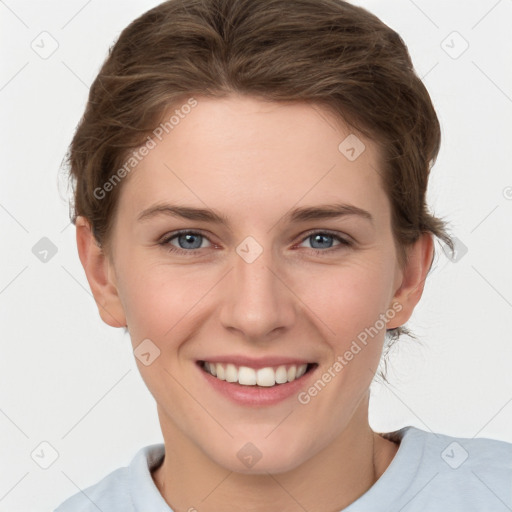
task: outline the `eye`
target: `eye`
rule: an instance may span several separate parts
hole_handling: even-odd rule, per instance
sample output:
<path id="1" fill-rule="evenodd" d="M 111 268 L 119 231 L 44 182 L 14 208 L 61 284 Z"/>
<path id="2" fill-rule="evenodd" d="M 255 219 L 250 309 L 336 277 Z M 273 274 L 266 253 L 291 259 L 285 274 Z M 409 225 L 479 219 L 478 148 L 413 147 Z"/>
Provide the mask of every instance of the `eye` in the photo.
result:
<path id="1" fill-rule="evenodd" d="M 199 232 L 183 230 L 178 232 L 173 233 L 167 236 L 159 242 L 159 245 L 163 246 L 171 252 L 182 254 L 189 255 L 196 250 L 201 248 L 202 242 L 204 240 L 208 240 L 204 235 Z M 177 240 L 179 247 L 177 247 L 171 243 L 175 239 Z"/>
<path id="2" fill-rule="evenodd" d="M 324 253 L 339 249 L 345 247 L 349 247 L 353 245 L 352 242 L 334 233 L 329 232 L 325 231 L 315 231 L 307 234 L 307 235 L 304 241 L 311 240 L 313 244 L 312 250 L 317 254 Z M 337 246 L 332 247 L 332 239 L 333 239 L 339 242 Z M 315 247 L 314 245 L 318 245 L 321 247 Z"/>

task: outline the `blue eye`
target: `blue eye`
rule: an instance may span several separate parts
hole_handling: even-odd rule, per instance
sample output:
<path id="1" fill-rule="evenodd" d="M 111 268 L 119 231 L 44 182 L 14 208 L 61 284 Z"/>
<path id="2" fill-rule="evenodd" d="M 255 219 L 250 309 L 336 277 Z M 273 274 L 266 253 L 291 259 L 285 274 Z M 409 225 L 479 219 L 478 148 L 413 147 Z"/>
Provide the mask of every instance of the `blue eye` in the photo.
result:
<path id="1" fill-rule="evenodd" d="M 204 240 L 209 240 L 206 236 L 196 231 L 182 230 L 170 234 L 157 243 L 161 246 L 165 247 L 168 251 L 176 254 L 180 254 L 188 256 L 195 256 L 201 247 Z M 354 244 L 350 240 L 343 238 L 336 234 L 325 231 L 315 231 L 309 233 L 302 239 L 302 243 L 309 239 L 314 240 L 312 244 L 329 245 L 326 247 L 312 247 L 311 251 L 318 255 L 332 252 L 344 248 L 350 247 Z M 338 244 L 333 246 L 329 240 L 335 240 L 339 242 Z M 179 247 L 171 243 L 175 239 L 178 241 Z"/>
<path id="2" fill-rule="evenodd" d="M 317 231 L 309 234 L 304 240 L 315 240 L 311 243 L 319 243 L 320 245 L 324 243 L 329 243 L 325 240 L 332 239 L 336 240 L 340 243 L 335 247 L 344 246 L 350 246 L 351 242 L 337 235 L 327 232 Z M 317 247 L 313 247 L 313 249 L 316 253 L 325 252 L 333 248 L 332 243 L 327 247 L 323 248 L 327 250 L 321 250 Z"/>
<path id="3" fill-rule="evenodd" d="M 306 238 L 304 238 L 303 243 L 307 240 L 313 240 L 310 242 L 313 246 L 311 249 L 315 255 L 323 256 L 322 255 L 330 254 L 341 249 L 348 248 L 353 246 L 353 242 L 338 235 L 327 231 L 315 231 L 307 234 Z M 333 246 L 331 240 L 337 240 L 339 243 Z M 314 244 L 318 244 L 317 248 Z"/>
<path id="4" fill-rule="evenodd" d="M 206 239 L 206 237 L 199 232 L 191 231 L 179 231 L 168 236 L 162 240 L 159 244 L 168 248 L 170 252 L 173 252 L 190 255 L 193 250 L 201 248 L 201 239 Z M 169 243 L 176 238 L 180 246 L 179 248 Z"/>

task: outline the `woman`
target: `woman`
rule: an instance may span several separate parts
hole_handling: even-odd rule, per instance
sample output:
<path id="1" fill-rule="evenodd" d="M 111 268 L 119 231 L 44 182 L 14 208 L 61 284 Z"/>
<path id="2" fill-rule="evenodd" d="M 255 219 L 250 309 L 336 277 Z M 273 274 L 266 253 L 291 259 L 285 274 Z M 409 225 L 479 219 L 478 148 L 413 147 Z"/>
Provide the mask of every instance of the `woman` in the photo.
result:
<path id="1" fill-rule="evenodd" d="M 454 250 L 444 222 L 429 213 L 425 198 L 429 172 L 441 146 L 439 123 L 427 91 L 413 69 L 407 49 L 399 36 L 371 13 L 340 0 L 170 0 L 147 12 L 124 30 L 92 85 L 87 108 L 71 144 L 68 159 L 74 184 L 74 215 L 79 255 L 103 322 L 128 330 L 139 370 L 157 405 L 164 443 L 141 448 L 127 468 L 120 468 L 64 502 L 56 512 L 95 510 L 110 511 L 372 511 L 506 510 L 511 507 L 512 445 L 499 440 L 456 438 L 409 427 L 390 433 L 375 433 L 368 424 L 369 391 L 387 340 L 397 341 L 420 298 L 434 257 L 434 235 Z"/>

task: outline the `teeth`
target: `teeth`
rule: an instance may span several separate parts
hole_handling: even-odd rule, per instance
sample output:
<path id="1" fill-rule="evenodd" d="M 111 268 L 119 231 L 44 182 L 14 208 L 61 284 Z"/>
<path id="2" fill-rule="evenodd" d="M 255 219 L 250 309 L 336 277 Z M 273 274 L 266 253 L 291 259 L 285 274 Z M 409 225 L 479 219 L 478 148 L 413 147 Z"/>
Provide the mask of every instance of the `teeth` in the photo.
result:
<path id="1" fill-rule="evenodd" d="M 279 366 L 276 371 L 275 374 L 275 382 L 279 384 L 288 382 L 288 378 L 287 371 L 285 366 Z"/>
<path id="2" fill-rule="evenodd" d="M 264 387 L 271 387 L 277 384 L 281 384 L 294 381 L 304 375 L 307 369 L 307 364 L 286 366 L 282 365 L 275 368 L 271 367 L 256 369 L 244 366 L 237 367 L 233 364 L 214 363 L 204 362 L 203 368 L 209 373 L 221 380 L 233 383 L 250 386 L 256 385 Z"/>
<path id="3" fill-rule="evenodd" d="M 226 380 L 225 377 L 225 373 L 224 366 L 220 364 L 217 364 L 216 367 L 216 377 L 221 380 Z"/>
<path id="4" fill-rule="evenodd" d="M 306 371 L 307 365 L 300 365 L 297 370 L 296 376 L 295 378 L 297 379 L 303 375 Z"/>
<path id="5" fill-rule="evenodd" d="M 257 381 L 256 371 L 252 368 L 241 366 L 238 371 L 238 378 L 237 380 L 239 384 L 246 385 L 256 385 Z"/>
<path id="6" fill-rule="evenodd" d="M 226 367 L 225 374 L 225 378 L 227 382 L 237 382 L 238 378 L 238 373 L 236 367 L 232 364 L 227 364 Z"/>
<path id="7" fill-rule="evenodd" d="M 263 386 L 267 387 L 274 386 L 276 381 L 275 382 L 276 377 L 275 373 L 276 373 L 273 369 L 269 367 L 265 367 L 257 370 L 256 375 L 256 382 L 258 386 Z"/>

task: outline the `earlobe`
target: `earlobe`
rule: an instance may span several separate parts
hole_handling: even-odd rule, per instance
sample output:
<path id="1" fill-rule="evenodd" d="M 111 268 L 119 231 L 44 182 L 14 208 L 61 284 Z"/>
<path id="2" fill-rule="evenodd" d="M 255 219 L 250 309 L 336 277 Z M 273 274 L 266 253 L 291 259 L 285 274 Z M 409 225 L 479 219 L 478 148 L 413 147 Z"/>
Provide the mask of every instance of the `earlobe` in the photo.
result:
<path id="1" fill-rule="evenodd" d="M 400 310 L 387 325 L 387 329 L 392 329 L 401 326 L 407 322 L 412 314 L 423 293 L 426 278 L 432 262 L 434 252 L 433 238 L 430 233 L 423 233 L 415 243 L 408 248 L 408 258 L 404 268 L 401 271 L 401 282 L 396 290 L 391 302 L 400 304 Z M 394 305 L 395 310 L 399 308 Z"/>
<path id="2" fill-rule="evenodd" d="M 92 232 L 90 224 L 86 218 L 79 215 L 76 219 L 76 241 L 80 260 L 85 272 L 92 293 L 98 308 L 100 316 L 105 323 L 113 327 L 122 327 L 126 326 L 126 320 L 124 310 L 118 294 L 112 263 L 97 242 Z"/>

